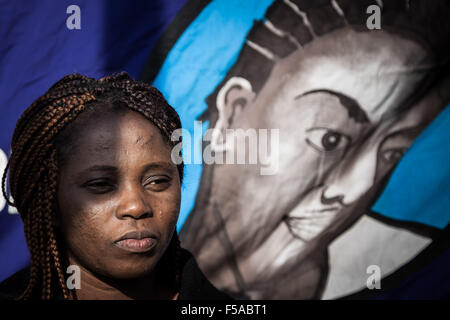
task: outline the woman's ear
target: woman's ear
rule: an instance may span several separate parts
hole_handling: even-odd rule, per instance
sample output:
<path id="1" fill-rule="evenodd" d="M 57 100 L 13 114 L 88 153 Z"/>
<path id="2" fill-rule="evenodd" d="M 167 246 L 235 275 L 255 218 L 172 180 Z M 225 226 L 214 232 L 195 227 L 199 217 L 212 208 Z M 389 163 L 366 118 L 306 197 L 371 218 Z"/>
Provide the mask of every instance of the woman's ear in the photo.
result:
<path id="1" fill-rule="evenodd" d="M 247 105 L 254 100 L 255 94 L 250 83 L 247 79 L 240 77 L 231 77 L 225 84 L 218 93 L 216 101 L 216 106 L 218 110 L 218 119 L 215 125 L 211 143 L 213 150 L 218 151 L 224 151 L 226 148 L 223 139 L 225 130 L 229 128 L 233 122 Z"/>

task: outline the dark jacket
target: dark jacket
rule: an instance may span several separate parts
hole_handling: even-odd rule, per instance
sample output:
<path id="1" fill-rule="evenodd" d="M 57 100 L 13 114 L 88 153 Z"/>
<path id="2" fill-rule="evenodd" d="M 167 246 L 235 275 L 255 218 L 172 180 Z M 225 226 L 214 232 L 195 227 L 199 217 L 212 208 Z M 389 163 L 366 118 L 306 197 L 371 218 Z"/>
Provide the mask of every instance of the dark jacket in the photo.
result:
<path id="1" fill-rule="evenodd" d="M 181 278 L 181 283 L 178 300 L 231 300 L 231 298 L 223 292 L 214 287 L 203 274 L 199 268 L 194 258 L 190 252 L 182 248 L 183 264 Z M 28 283 L 30 267 L 26 267 L 5 280 L 0 285 L 0 300 L 9 300 L 13 299 L 19 295 L 25 290 Z M 60 293 L 56 295 L 56 299 L 63 299 L 62 294 Z"/>

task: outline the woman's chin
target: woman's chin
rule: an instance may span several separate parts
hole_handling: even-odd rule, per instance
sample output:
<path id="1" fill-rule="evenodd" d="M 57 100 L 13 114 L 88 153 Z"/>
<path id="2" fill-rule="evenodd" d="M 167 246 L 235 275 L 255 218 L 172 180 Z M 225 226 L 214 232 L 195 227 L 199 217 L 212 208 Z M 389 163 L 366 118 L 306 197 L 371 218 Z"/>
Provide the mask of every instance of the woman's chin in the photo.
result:
<path id="1" fill-rule="evenodd" d="M 109 277 L 116 279 L 135 279 L 144 277 L 150 274 L 154 269 L 154 265 L 153 264 L 149 266 L 148 265 L 138 266 L 134 265 L 126 268 L 123 268 L 112 270 L 111 269 L 109 273 L 108 271 Z"/>

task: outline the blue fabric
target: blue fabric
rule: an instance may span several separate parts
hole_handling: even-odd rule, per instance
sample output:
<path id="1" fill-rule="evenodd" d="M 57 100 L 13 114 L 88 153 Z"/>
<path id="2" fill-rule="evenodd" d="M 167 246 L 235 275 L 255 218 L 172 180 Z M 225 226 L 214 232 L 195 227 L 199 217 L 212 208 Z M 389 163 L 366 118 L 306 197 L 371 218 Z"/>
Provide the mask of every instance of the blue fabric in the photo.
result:
<path id="1" fill-rule="evenodd" d="M 379 295 L 374 298 L 374 300 L 396 300 L 400 299 L 404 300 L 409 299 L 424 299 L 428 300 L 435 299 L 450 299 L 450 274 L 447 270 L 450 270 L 450 249 L 448 249 L 432 261 L 425 267 L 419 271 L 409 276 L 396 287 L 388 292 Z"/>
<path id="2" fill-rule="evenodd" d="M 207 108 L 205 99 L 225 76 L 229 69 L 235 62 L 248 32 L 253 24 L 254 20 L 261 19 L 273 0 L 249 0 L 245 1 L 233 0 L 217 0 L 210 3 L 184 32 L 170 52 L 153 84 L 160 90 L 180 114 L 183 128 L 189 131 L 190 135 L 194 138 L 194 122 Z M 200 181 L 202 169 L 202 164 L 187 164 L 185 168 L 184 186 L 182 190 L 182 200 L 177 229 L 181 228 L 193 206 Z M 186 151 L 183 145 L 183 156 L 187 153 L 192 154 L 192 159 L 201 159 L 201 135 L 197 135 L 193 145 L 189 146 L 192 150 Z M 203 129 L 207 129 L 208 123 L 202 123 Z"/>
<path id="3" fill-rule="evenodd" d="M 125 1 L 88 0 L 68 1 L 39 0 L 41 1 L 0 1 L 0 159 L 9 154 L 11 137 L 16 123 L 20 115 L 35 99 L 41 95 L 55 82 L 65 75 L 76 72 L 97 78 L 116 72 L 127 71 L 135 80 L 139 77 L 151 50 L 161 33 L 185 4 L 186 0 L 145 0 L 133 1 L 132 5 Z M 30 262 L 23 233 L 23 226 L 19 217 L 8 213 L 8 208 L 0 196 L 0 281 Z M 67 6 L 77 4 L 81 10 L 81 30 L 69 30 L 66 26 L 66 19 L 71 15 L 66 13 Z M 5 163 L 1 160 L 0 169 L 2 174 Z"/>
<path id="4" fill-rule="evenodd" d="M 10 141 L 17 119 L 29 104 L 48 89 L 50 85 L 68 73 L 79 72 L 96 78 L 124 70 L 137 79 L 149 54 L 157 39 L 187 0 L 170 0 L 134 1 L 132 5 L 123 1 L 94 1 L 80 0 L 75 3 L 81 7 L 81 30 L 67 30 L 66 25 L 66 8 L 74 3 L 68 0 L 14 1 L 0 1 L 0 97 L 0 169 L 2 173 Z M 255 20 L 261 19 L 273 0 L 213 0 L 184 32 L 170 52 L 154 82 L 180 114 L 183 126 L 194 137 L 194 122 L 207 108 L 205 99 L 221 81 L 236 60 L 246 35 Z M 450 106 L 420 135 L 400 162 L 382 195 L 374 206 L 373 210 L 393 219 L 418 222 L 442 229 L 448 224 L 450 199 L 450 169 L 447 162 L 450 157 Z M 7 212 L 9 208 L 0 197 L 0 281 L 30 263 L 23 233 L 23 226 L 18 216 Z M 427 269 L 411 278 L 395 292 L 383 298 L 406 297 L 419 293 L 431 297 L 434 287 L 448 282 L 448 256 L 448 251 Z M 180 216 L 177 227 L 181 228 L 193 206 L 201 177 L 202 164 L 188 164 L 185 171 Z M 185 144 L 184 154 L 194 154 L 197 159 L 201 158 L 201 134 L 198 134 L 193 145 Z M 203 123 L 201 127 L 204 131 L 209 123 Z"/>
<path id="5" fill-rule="evenodd" d="M 443 230 L 448 224 L 450 220 L 450 167 L 449 163 L 450 155 L 450 106 L 447 106 L 440 114 L 421 134 L 414 142 L 408 151 L 401 160 L 382 194 L 373 207 L 374 211 L 390 218 L 404 221 L 417 222 Z"/>

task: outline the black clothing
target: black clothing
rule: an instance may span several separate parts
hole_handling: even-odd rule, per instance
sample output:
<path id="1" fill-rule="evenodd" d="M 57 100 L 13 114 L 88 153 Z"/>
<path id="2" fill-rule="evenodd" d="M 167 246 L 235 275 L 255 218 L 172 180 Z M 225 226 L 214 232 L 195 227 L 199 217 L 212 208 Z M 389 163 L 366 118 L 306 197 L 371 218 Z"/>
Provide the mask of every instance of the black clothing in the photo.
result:
<path id="1" fill-rule="evenodd" d="M 233 299 L 213 286 L 200 270 L 192 254 L 188 251 L 182 248 L 182 264 L 181 283 L 179 293 L 178 300 L 230 300 Z M 0 300 L 11 300 L 18 296 L 24 292 L 28 283 L 30 268 L 28 267 L 19 271 L 5 280 L 0 285 Z M 58 287 L 51 291 L 58 290 L 59 294 L 56 295 L 56 299 L 63 299 L 62 293 L 59 292 Z"/>

